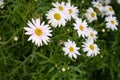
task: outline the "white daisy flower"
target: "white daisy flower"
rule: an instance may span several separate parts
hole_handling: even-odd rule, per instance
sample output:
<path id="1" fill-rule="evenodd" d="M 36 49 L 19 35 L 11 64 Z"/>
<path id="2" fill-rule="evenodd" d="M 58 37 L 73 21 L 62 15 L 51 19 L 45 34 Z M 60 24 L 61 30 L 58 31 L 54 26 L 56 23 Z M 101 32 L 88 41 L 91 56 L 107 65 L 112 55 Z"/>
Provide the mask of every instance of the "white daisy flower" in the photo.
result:
<path id="1" fill-rule="evenodd" d="M 107 4 L 105 5 L 110 4 L 111 0 L 97 0 L 102 4 Z"/>
<path id="2" fill-rule="evenodd" d="M 88 30 L 89 32 L 88 39 L 90 39 L 94 41 L 97 39 L 97 31 L 92 28 L 89 27 Z"/>
<path id="3" fill-rule="evenodd" d="M 5 0 L 0 0 L 0 8 L 3 8 L 4 6 L 3 7 L 4 1 Z"/>
<path id="4" fill-rule="evenodd" d="M 68 39 L 68 41 L 64 43 L 65 48 L 64 46 L 63 49 L 63 50 L 65 53 L 66 56 L 68 53 L 68 57 L 72 58 L 72 57 L 76 59 L 77 59 L 77 55 L 79 55 L 81 54 L 77 51 L 81 48 L 77 47 L 76 48 L 76 43 L 71 41 Z"/>
<path id="5" fill-rule="evenodd" d="M 88 8 L 85 14 L 85 18 L 86 17 L 89 23 L 91 23 L 93 21 L 97 20 L 96 12 L 93 10 L 94 9 L 90 7 L 89 10 Z"/>
<path id="6" fill-rule="evenodd" d="M 70 22 L 71 18 L 75 19 L 78 18 L 78 14 L 79 12 L 76 6 L 75 8 L 74 5 L 69 4 L 71 3 L 66 3 L 66 8 L 68 13 L 67 16 L 67 20 L 69 20 Z"/>
<path id="7" fill-rule="evenodd" d="M 112 6 L 107 5 L 107 6 L 104 7 L 105 11 L 105 15 L 109 16 L 110 15 L 114 15 L 115 13 L 112 7 Z"/>
<path id="8" fill-rule="evenodd" d="M 52 3 L 52 4 L 55 8 L 56 9 L 62 12 L 66 12 L 66 9 L 65 2 L 60 2 L 62 3 L 55 2 L 57 3 Z"/>
<path id="9" fill-rule="evenodd" d="M 93 41 L 94 40 L 89 40 L 89 39 L 85 41 L 87 42 L 83 42 L 82 48 L 83 46 L 83 52 L 87 52 L 87 56 L 95 56 L 100 53 L 99 50 L 100 50 L 97 45 L 98 44 L 94 44 Z"/>
<path id="10" fill-rule="evenodd" d="M 58 27 L 63 26 L 67 25 L 66 24 L 66 19 L 65 21 L 66 17 L 63 13 L 56 9 L 53 9 L 49 11 L 48 12 L 46 15 L 48 17 L 45 17 L 49 20 L 48 23 L 49 23 L 54 27 L 60 26 Z"/>
<path id="11" fill-rule="evenodd" d="M 76 29 L 79 37 L 82 36 L 84 38 L 88 36 L 88 31 L 87 27 L 88 25 L 85 19 L 83 22 L 81 18 L 77 18 L 75 22 L 77 23 L 73 23 L 75 31 Z"/>
<path id="12" fill-rule="evenodd" d="M 40 19 L 34 19 L 36 20 L 32 19 L 32 22 L 28 21 L 28 23 L 27 23 L 29 27 L 24 27 L 25 31 L 26 30 L 25 34 L 28 35 L 30 35 L 29 39 L 28 40 L 28 41 L 32 40 L 32 43 L 34 43 L 38 46 L 42 46 L 44 42 L 46 45 L 47 45 L 50 40 L 50 38 L 48 37 L 52 36 L 51 32 L 52 32 L 50 29 L 49 25 L 45 25 L 45 23 L 44 22 L 40 23 Z"/>
<path id="13" fill-rule="evenodd" d="M 103 10 L 103 5 L 97 1 L 92 1 L 93 7 L 97 8 L 101 13 Z"/>
<path id="14" fill-rule="evenodd" d="M 106 26 L 108 29 L 117 30 L 117 27 L 116 27 L 118 24 L 118 20 L 117 22 L 116 17 L 110 16 L 109 16 L 105 18 L 106 23 L 107 21 Z"/>

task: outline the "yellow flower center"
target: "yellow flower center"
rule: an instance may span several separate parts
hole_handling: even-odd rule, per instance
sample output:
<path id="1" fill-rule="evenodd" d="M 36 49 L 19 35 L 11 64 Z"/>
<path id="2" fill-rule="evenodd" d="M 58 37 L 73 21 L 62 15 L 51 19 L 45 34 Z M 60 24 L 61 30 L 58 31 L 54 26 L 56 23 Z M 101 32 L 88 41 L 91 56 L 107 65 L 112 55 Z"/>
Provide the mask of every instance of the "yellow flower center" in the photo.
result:
<path id="1" fill-rule="evenodd" d="M 74 50 L 75 49 L 71 46 L 69 49 L 70 52 L 73 52 Z"/>
<path id="2" fill-rule="evenodd" d="M 60 14 L 56 13 L 55 12 L 54 17 L 56 20 L 60 20 L 61 18 Z"/>
<path id="3" fill-rule="evenodd" d="M 93 11 L 91 14 L 92 17 L 95 17 L 95 13 Z"/>
<path id="4" fill-rule="evenodd" d="M 84 29 L 85 28 L 81 25 L 80 24 L 79 28 L 82 32 Z"/>
<path id="5" fill-rule="evenodd" d="M 35 29 L 35 33 L 37 36 L 41 36 L 43 33 L 43 31 L 39 28 L 37 28 Z"/>
<path id="6" fill-rule="evenodd" d="M 90 36 L 93 37 L 94 37 L 94 33 L 90 33 Z"/>
<path id="7" fill-rule="evenodd" d="M 110 24 L 115 24 L 114 20 L 109 21 L 112 23 Z"/>
<path id="8" fill-rule="evenodd" d="M 94 50 L 94 45 L 93 44 L 89 44 L 91 45 L 89 46 L 91 50 Z"/>
<path id="9" fill-rule="evenodd" d="M 61 11 L 63 11 L 63 7 L 62 6 L 58 6 L 58 9 Z"/>
<path id="10" fill-rule="evenodd" d="M 108 10 L 113 11 L 113 8 L 111 7 L 108 8 L 110 9 Z"/>
<path id="11" fill-rule="evenodd" d="M 72 12 L 72 10 L 71 9 L 68 10 L 69 12 L 70 15 Z"/>

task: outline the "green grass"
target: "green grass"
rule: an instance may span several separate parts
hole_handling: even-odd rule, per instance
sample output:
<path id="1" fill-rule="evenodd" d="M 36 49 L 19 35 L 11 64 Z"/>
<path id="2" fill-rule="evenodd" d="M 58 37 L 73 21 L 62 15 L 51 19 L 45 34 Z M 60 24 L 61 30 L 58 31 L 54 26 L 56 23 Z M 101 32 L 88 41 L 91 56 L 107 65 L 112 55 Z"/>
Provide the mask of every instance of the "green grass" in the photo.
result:
<path id="1" fill-rule="evenodd" d="M 47 11 L 54 7 L 50 3 L 58 1 L 56 0 L 40 0 L 36 1 L 32 0 L 5 0 L 4 8 L 0 10 L 0 38 L 1 36 L 0 45 L 0 80 L 120 80 L 120 50 L 119 52 L 120 46 L 120 25 L 117 26 L 119 30 L 115 31 L 107 31 L 107 28 L 105 33 L 101 32 L 103 31 L 101 30 L 105 28 L 104 21 L 103 23 L 104 18 L 99 18 L 99 20 L 89 24 L 90 26 L 95 28 L 98 32 L 98 38 L 96 42 L 101 50 L 100 49 L 100 54 L 94 57 L 87 57 L 86 54 L 81 51 L 80 50 L 81 55 L 75 60 L 76 59 L 71 59 L 67 56 L 64 56 L 64 52 L 62 50 L 63 44 L 60 44 L 60 41 L 67 41 L 67 39 L 69 39 L 75 41 L 77 45 L 81 48 L 81 43 L 85 40 L 83 39 L 78 37 L 76 32 L 73 28 L 73 21 L 68 22 L 66 26 L 62 27 L 52 28 L 52 33 L 53 35 L 49 44 L 38 47 L 30 41 L 28 42 L 27 40 L 29 36 L 24 35 L 25 32 L 23 28 L 27 26 L 27 21 L 39 14 L 41 16 L 42 16 L 41 20 L 46 22 L 47 25 L 46 15 Z M 78 7 L 79 9 L 79 17 L 81 17 L 84 12 L 82 9 L 86 9 L 93 5 L 91 5 L 89 0 L 85 0 L 85 4 L 81 4 L 80 0 L 71 0 L 71 3 Z M 118 22 L 120 22 L 120 5 L 119 5 L 113 0 L 111 4 L 116 13 L 114 14 L 117 18 Z M 18 41 L 14 41 L 14 36 L 18 36 Z M 61 68 L 65 68 L 67 70 L 64 72 L 62 72 Z M 64 1 L 66 2 L 68 0 L 59 0 L 59 2 Z"/>

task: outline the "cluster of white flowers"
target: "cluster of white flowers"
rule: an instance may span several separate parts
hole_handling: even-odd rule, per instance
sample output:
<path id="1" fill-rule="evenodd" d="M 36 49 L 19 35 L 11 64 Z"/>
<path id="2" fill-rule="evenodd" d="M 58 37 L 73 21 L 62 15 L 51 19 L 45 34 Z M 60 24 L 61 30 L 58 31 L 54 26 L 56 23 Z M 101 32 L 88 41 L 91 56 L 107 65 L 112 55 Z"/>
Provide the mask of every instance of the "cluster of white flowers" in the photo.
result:
<path id="1" fill-rule="evenodd" d="M 112 6 L 108 5 L 108 3 L 112 2 L 110 0 L 106 0 L 106 2 L 104 2 L 105 4 L 103 4 L 103 0 L 99 0 L 99 1 L 92 1 L 92 4 L 93 4 L 93 8 L 97 8 L 99 10 L 99 13 L 102 17 L 105 17 L 105 22 L 106 22 L 106 28 L 108 28 L 108 29 L 117 30 L 117 27 L 116 26 L 118 25 L 118 22 L 115 16 L 115 12 Z M 96 20 L 91 18 L 91 20 L 89 19 L 89 17 L 86 18 L 89 20 L 89 22 L 91 22 L 91 20 L 93 21 L 93 20 Z M 92 16 L 92 13 L 91 13 L 91 16 Z M 103 6 L 104 5 L 104 6 Z"/>
<path id="2" fill-rule="evenodd" d="M 62 26 L 65 26 L 67 21 L 70 21 L 72 18 L 75 19 L 78 17 L 78 12 L 79 12 L 77 8 L 78 7 L 75 7 L 69 3 L 61 2 L 62 3 L 55 2 L 57 3 L 53 3 L 51 4 L 55 7 L 48 11 L 49 12 L 45 15 L 48 17 L 45 17 L 49 20 L 48 23 L 49 23 L 54 27 L 60 26 L 58 27 Z"/>
<path id="3" fill-rule="evenodd" d="M 28 40 L 28 41 L 32 40 L 32 42 L 36 44 L 38 46 L 42 46 L 44 42 L 47 45 L 50 41 L 50 37 L 52 36 L 51 32 L 52 32 L 51 28 L 48 26 L 51 26 L 55 28 L 57 27 L 61 27 L 66 25 L 67 21 L 71 21 L 73 18 L 75 21 L 75 23 L 73 23 L 73 29 L 77 31 L 78 35 L 78 37 L 82 37 L 86 41 L 81 44 L 83 52 L 86 52 L 87 54 L 87 56 L 97 56 L 95 55 L 100 54 L 100 49 L 99 49 L 97 44 L 95 44 L 95 41 L 97 41 L 97 36 L 98 32 L 87 24 L 92 22 L 98 19 L 97 16 L 98 13 L 94 10 L 97 9 L 98 9 L 102 17 L 105 17 L 106 24 L 106 28 L 114 30 L 117 30 L 117 27 L 118 23 L 115 16 L 112 16 L 116 14 L 115 13 L 112 7 L 113 6 L 108 5 L 108 3 L 103 4 L 106 6 L 102 6 L 104 5 L 98 1 L 92 1 L 93 7 L 89 7 L 86 11 L 86 13 L 84 14 L 86 18 L 86 20 L 82 20 L 82 18 L 79 18 L 78 14 L 79 12 L 78 8 L 73 5 L 69 2 L 63 2 L 59 3 L 59 2 L 52 3 L 52 5 L 55 7 L 53 8 L 47 12 L 46 17 L 47 21 L 48 19 L 48 24 L 51 24 L 46 26 L 44 22 L 41 23 L 39 18 L 37 19 L 32 19 L 32 22 L 28 21 L 28 23 L 27 23 L 29 27 L 24 27 L 25 31 L 26 30 L 25 34 L 30 36 Z M 78 45 L 74 42 L 76 41 L 71 41 L 69 38 L 68 41 L 64 42 L 64 47 L 62 49 L 65 55 L 68 55 L 68 57 L 77 59 L 77 55 L 81 55 L 79 51 L 80 51 L 81 48 L 76 46 Z"/>

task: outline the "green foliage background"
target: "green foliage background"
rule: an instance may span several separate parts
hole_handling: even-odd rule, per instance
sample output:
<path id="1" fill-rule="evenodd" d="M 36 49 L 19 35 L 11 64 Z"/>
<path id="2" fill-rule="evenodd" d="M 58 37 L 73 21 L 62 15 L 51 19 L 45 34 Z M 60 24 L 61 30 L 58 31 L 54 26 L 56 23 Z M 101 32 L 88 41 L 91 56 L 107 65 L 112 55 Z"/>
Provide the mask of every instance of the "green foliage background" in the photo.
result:
<path id="1" fill-rule="evenodd" d="M 86 53 L 81 52 L 81 55 L 77 57 L 79 58 L 76 60 L 68 58 L 68 56 L 64 56 L 64 52 L 62 50 L 63 45 L 59 43 L 61 40 L 65 42 L 68 38 L 76 42 L 77 46 L 81 48 L 81 44 L 84 40 L 82 38 L 78 38 L 77 35 L 76 31 L 72 29 L 73 27 L 73 21 L 68 22 L 66 26 L 57 28 L 52 28 L 53 32 L 52 31 L 53 37 L 51 37 L 51 41 L 49 45 L 45 45 L 41 47 L 38 47 L 31 43 L 31 40 L 29 43 L 27 40 L 29 36 L 24 35 L 24 31 L 23 27 L 27 26 L 27 21 L 39 14 L 42 17 L 41 20 L 46 22 L 47 25 L 46 15 L 45 17 L 46 12 L 49 10 L 54 6 L 50 3 L 58 1 L 56 0 L 36 0 L 38 1 L 32 0 L 5 0 L 4 8 L 0 10 L 0 35 L 1 39 L 0 44 L 0 80 L 120 80 L 120 36 L 120 25 L 117 26 L 119 30 L 115 31 L 108 31 L 105 28 L 105 22 L 103 22 L 104 18 L 99 18 L 99 20 L 89 25 L 93 27 L 99 32 L 98 36 L 97 43 L 100 49 L 100 54 L 95 57 L 88 57 L 87 58 Z M 84 12 L 83 8 L 84 9 L 86 9 L 91 6 L 91 0 L 85 0 L 85 4 L 81 3 L 81 0 L 71 0 L 72 4 L 78 7 L 79 11 L 79 16 L 81 17 Z M 120 23 L 120 5 L 118 4 L 117 4 L 116 0 L 113 0 L 110 5 L 112 6 L 116 13 L 115 13 L 119 23 Z M 18 36 L 18 41 L 14 41 L 14 36 Z M 62 72 L 61 68 L 65 68 L 67 70 L 64 72 Z M 58 0 L 59 2 L 63 1 L 67 2 L 67 0 Z M 106 32 L 102 33 L 102 29 L 106 30 Z"/>

